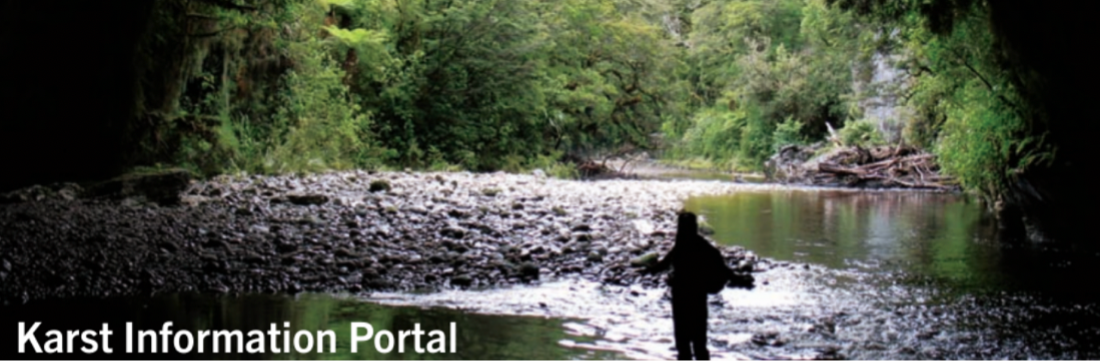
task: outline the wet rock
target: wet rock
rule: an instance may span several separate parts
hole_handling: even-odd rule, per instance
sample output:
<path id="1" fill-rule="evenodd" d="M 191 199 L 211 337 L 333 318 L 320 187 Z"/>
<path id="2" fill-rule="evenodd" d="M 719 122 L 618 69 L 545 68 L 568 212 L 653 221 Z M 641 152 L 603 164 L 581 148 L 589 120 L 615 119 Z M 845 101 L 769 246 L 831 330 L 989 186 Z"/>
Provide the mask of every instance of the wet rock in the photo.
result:
<path id="1" fill-rule="evenodd" d="M 340 248 L 335 251 L 335 255 L 338 257 L 355 257 L 355 258 L 359 257 L 359 255 L 352 251 L 346 248 Z"/>
<path id="2" fill-rule="evenodd" d="M 319 226 L 325 224 L 323 220 L 318 217 L 314 215 L 309 215 L 301 218 L 297 220 L 297 223 L 303 225 L 308 225 Z"/>
<path id="3" fill-rule="evenodd" d="M 484 196 L 490 197 L 494 197 L 501 193 L 503 191 L 499 188 L 486 188 L 481 191 Z"/>
<path id="4" fill-rule="evenodd" d="M 322 205 L 328 202 L 330 200 L 327 196 L 319 194 L 290 194 L 285 196 L 286 200 L 293 204 L 298 205 L 306 206 L 311 205 Z"/>
<path id="5" fill-rule="evenodd" d="M 392 189 L 390 182 L 386 180 L 379 179 L 372 181 L 369 185 L 369 192 L 374 193 L 385 191 L 386 193 Z"/>
<path id="6" fill-rule="evenodd" d="M 655 266 L 658 262 L 659 257 L 659 253 L 655 252 L 651 252 L 635 258 L 630 261 L 630 265 L 634 267 L 650 267 Z"/>
<path id="7" fill-rule="evenodd" d="M 267 262 L 266 257 L 253 253 L 248 253 L 244 258 L 244 262 L 251 264 L 263 264 Z"/>
<path id="8" fill-rule="evenodd" d="M 915 336 L 919 339 L 924 340 L 928 340 L 933 338 L 940 333 L 939 332 L 938 330 L 927 330 L 925 331 L 920 332 Z"/>
<path id="9" fill-rule="evenodd" d="M 522 278 L 533 280 L 539 280 L 540 271 L 539 266 L 535 264 L 530 262 L 524 262 L 519 267 L 519 273 Z"/>
<path id="10" fill-rule="evenodd" d="M 427 208 L 422 205 L 415 205 L 405 208 L 410 212 L 415 213 L 423 215 L 428 215 L 430 212 Z"/>
<path id="11" fill-rule="evenodd" d="M 654 227 L 651 221 L 641 219 L 637 219 L 632 221 L 632 223 L 637 231 L 644 236 L 644 235 L 648 235 L 654 233 Z"/>
<path id="12" fill-rule="evenodd" d="M 925 359 L 938 360 L 942 360 L 944 356 L 943 352 L 939 349 L 934 347 L 927 347 L 922 349 L 920 353 Z M 1019 360 L 1026 359 L 1026 357 L 1019 357 L 1019 356 L 1012 359 Z"/>
<path id="13" fill-rule="evenodd" d="M 456 239 L 461 239 L 467 235 L 468 231 L 462 227 L 454 226 L 450 226 L 445 228 L 441 231 L 441 235 L 446 237 L 450 237 Z"/>
<path id="14" fill-rule="evenodd" d="M 867 343 L 863 348 L 867 350 L 882 351 L 889 349 L 884 345 L 880 343 L 870 342 L 872 343 Z"/>
<path id="15" fill-rule="evenodd" d="M 749 273 L 754 271 L 754 263 L 748 260 L 740 260 L 734 270 L 737 272 Z"/>
<path id="16" fill-rule="evenodd" d="M 754 333 L 750 341 L 754 344 L 763 346 L 766 345 L 773 345 L 779 337 L 779 333 L 776 331 L 764 331 L 766 332 Z"/>
<path id="17" fill-rule="evenodd" d="M 299 248 L 298 244 L 288 240 L 282 239 L 278 239 L 275 243 L 277 251 L 281 253 L 296 252 Z"/>
<path id="18" fill-rule="evenodd" d="M 602 262 L 603 260 L 603 256 L 600 252 L 596 251 L 590 251 L 587 256 L 587 260 L 591 262 Z"/>

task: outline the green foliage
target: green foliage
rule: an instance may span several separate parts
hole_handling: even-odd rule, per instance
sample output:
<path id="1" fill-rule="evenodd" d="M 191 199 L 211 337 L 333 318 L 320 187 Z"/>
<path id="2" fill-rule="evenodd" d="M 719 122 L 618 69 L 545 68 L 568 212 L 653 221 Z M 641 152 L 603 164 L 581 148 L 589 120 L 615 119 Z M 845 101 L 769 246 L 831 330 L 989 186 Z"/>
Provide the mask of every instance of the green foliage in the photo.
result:
<path id="1" fill-rule="evenodd" d="M 721 108 L 709 108 L 701 110 L 694 115 L 693 125 L 684 136 L 683 140 L 684 148 L 688 155 L 701 156 L 705 158 L 726 162 L 731 161 L 739 150 L 742 136 L 740 131 L 744 128 L 746 121 L 744 112 L 734 112 Z"/>
<path id="2" fill-rule="evenodd" d="M 762 170 L 764 161 L 771 155 L 772 151 L 771 141 L 775 128 L 774 122 L 762 116 L 760 111 L 753 106 L 750 110 L 745 127 L 741 129 L 741 137 L 738 161 L 739 165 L 750 170 Z"/>
<path id="3" fill-rule="evenodd" d="M 857 120 L 859 121 L 849 122 L 843 128 L 838 131 L 839 137 L 842 143 L 847 146 L 854 146 L 867 147 L 884 144 L 885 140 L 873 121 L 867 120 Z"/>
<path id="4" fill-rule="evenodd" d="M 909 103 L 918 115 L 907 123 L 904 135 L 910 143 L 932 147 L 940 157 L 940 162 L 946 172 L 954 177 L 966 188 L 988 198 L 998 198 L 1015 175 L 1031 167 L 1050 163 L 1055 158 L 1051 146 L 1045 142 L 1045 134 L 1032 132 L 1034 125 L 1028 122 L 1033 110 L 1027 109 L 1018 90 L 1012 84 L 1013 73 L 998 62 L 995 43 L 986 19 L 981 14 L 986 10 L 975 4 L 969 15 L 957 18 L 949 32 L 937 35 L 931 32 L 925 18 L 914 15 L 905 18 L 909 25 L 902 34 L 907 49 L 912 55 L 907 66 L 921 77 L 912 89 Z"/>
<path id="5" fill-rule="evenodd" d="M 558 151 L 545 155 L 540 155 L 530 160 L 525 170 L 543 170 L 547 175 L 561 179 L 576 179 L 580 177 L 577 167 L 574 163 L 561 161 L 562 157 L 562 152 Z"/>
<path id="6" fill-rule="evenodd" d="M 576 177 L 575 165 L 561 160 L 642 149 L 667 147 L 664 156 L 754 171 L 781 146 L 824 139 L 827 123 L 840 126 L 843 142 L 859 146 L 883 142 L 872 121 L 841 122 L 862 118 L 856 101 L 875 95 L 873 89 L 852 86 L 870 80 L 873 54 L 904 57 L 906 102 L 913 116 L 903 120 L 905 142 L 938 151 L 945 169 L 970 189 L 996 195 L 1017 172 L 1053 160 L 1052 148 L 1035 132 L 1034 115 L 999 58 L 982 3 L 973 2 L 951 19 L 955 26 L 936 32 L 912 1 L 903 1 L 890 17 L 862 18 L 817 0 L 742 0 L 720 1 L 595 0 L 525 1 L 489 0 L 275 0 L 255 3 L 255 11 L 216 2 L 164 0 L 153 6 L 153 25 L 140 47 L 137 119 L 127 130 L 137 164 L 174 163 L 209 175 L 229 170 L 270 173 L 349 168 L 409 167 L 434 170 L 503 170 L 520 173 L 537 168 L 557 177 Z"/>
<path id="7" fill-rule="evenodd" d="M 287 75 L 286 82 L 288 93 L 275 118 L 288 121 L 288 127 L 280 145 L 276 144 L 263 158 L 264 162 L 263 171 L 278 172 L 294 170 L 343 169 L 377 165 L 382 153 L 374 148 L 370 131 L 370 120 L 350 99 L 347 89 L 341 82 L 344 75 L 319 45 L 320 40 L 313 39 L 290 46 L 290 52 L 300 52 L 298 68 Z"/>
<path id="8" fill-rule="evenodd" d="M 747 170 L 759 170 L 766 159 L 782 145 L 824 138 L 827 123 L 851 118 L 852 81 L 853 66 L 867 63 L 869 49 L 860 46 L 862 40 L 870 38 L 874 28 L 859 29 L 852 17 L 817 0 L 806 1 L 798 0 L 770 1 L 744 0 L 727 2 L 709 2 L 693 11 L 691 39 L 694 47 L 688 50 L 692 66 L 687 77 L 692 80 L 693 100 L 700 102 L 690 125 L 683 127 L 670 120 L 663 129 L 683 140 L 670 155 L 674 157 L 702 157 L 714 160 L 730 161 Z"/>
<path id="9" fill-rule="evenodd" d="M 805 139 L 802 135 L 803 123 L 792 118 L 788 117 L 786 121 L 777 125 L 776 129 L 773 133 L 772 143 L 774 152 L 778 152 L 780 148 L 789 145 L 801 145 L 805 143 Z"/>

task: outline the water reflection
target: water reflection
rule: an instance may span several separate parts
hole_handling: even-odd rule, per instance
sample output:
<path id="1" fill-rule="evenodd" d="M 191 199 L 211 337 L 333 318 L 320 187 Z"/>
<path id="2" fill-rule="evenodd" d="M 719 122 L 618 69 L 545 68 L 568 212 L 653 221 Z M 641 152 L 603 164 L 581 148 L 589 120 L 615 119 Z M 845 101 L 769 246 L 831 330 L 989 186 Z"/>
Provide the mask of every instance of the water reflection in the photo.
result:
<path id="1" fill-rule="evenodd" d="M 572 349 L 561 346 L 558 342 L 567 338 L 576 341 L 585 339 L 565 334 L 562 319 L 472 314 L 456 310 L 388 306 L 328 295 L 302 295 L 297 297 L 277 295 L 218 296 L 189 294 L 150 297 L 99 299 L 71 299 L 33 302 L 26 305 L 0 307 L 0 325 L 10 328 L 2 340 L 12 343 L 1 352 L 12 359 L 101 359 L 119 357 L 129 359 L 316 359 L 365 360 L 446 359 L 529 360 L 615 358 L 611 353 Z M 283 322 L 290 322 L 290 332 L 328 330 L 336 332 L 337 353 L 295 352 L 274 354 L 269 346 L 263 354 L 213 354 L 209 348 L 202 354 L 124 354 L 126 322 L 133 322 L 136 330 L 160 330 L 167 321 L 173 322 L 173 331 L 187 330 L 193 333 L 202 330 L 239 330 L 246 334 L 253 329 L 267 331 L 274 322 L 281 331 Z M 31 323 L 41 321 L 39 341 L 45 343 L 45 330 L 98 329 L 106 322 L 114 332 L 110 345 L 116 352 L 112 355 L 17 355 L 15 329 L 19 321 Z M 396 333 L 400 330 L 412 330 L 417 323 L 425 331 L 437 329 L 448 332 L 451 321 L 457 325 L 456 354 L 416 354 L 411 336 L 403 354 L 394 349 L 390 354 L 379 353 L 372 341 L 361 343 L 357 353 L 351 353 L 350 328 L 352 322 L 368 322 L 377 331 L 384 329 Z M 78 338 L 76 353 L 81 345 Z"/>
<path id="2" fill-rule="evenodd" d="M 691 198 L 684 206 L 703 215 L 716 232 L 713 238 L 721 243 L 741 245 L 763 256 L 782 260 L 813 263 L 839 269 L 855 269 L 875 271 L 894 270 L 916 278 L 934 281 L 942 287 L 961 291 L 1017 289 L 1046 291 L 1055 294 L 1072 293 L 1077 290 L 1066 284 L 1066 279 L 1076 274 L 1095 273 L 1096 256 L 1061 247 L 1004 241 L 993 217 L 979 204 L 966 196 L 940 193 L 791 190 L 761 193 L 749 192 L 725 196 Z"/>

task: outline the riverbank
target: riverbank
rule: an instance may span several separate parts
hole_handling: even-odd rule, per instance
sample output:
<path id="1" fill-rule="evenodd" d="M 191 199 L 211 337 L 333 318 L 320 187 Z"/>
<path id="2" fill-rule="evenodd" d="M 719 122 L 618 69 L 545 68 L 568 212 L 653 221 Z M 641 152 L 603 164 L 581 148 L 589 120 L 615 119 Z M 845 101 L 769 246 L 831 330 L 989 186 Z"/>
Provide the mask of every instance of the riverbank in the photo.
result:
<path id="1" fill-rule="evenodd" d="M 180 292 L 252 292 L 289 293 L 304 292 L 414 291 L 505 286 L 571 276 L 607 284 L 659 286 L 659 277 L 639 274 L 630 260 L 671 249 L 675 214 L 688 196 L 726 194 L 746 190 L 769 190 L 777 186 L 690 181 L 611 180 L 590 182 L 560 180 L 531 175 L 452 173 L 371 173 L 359 171 L 321 174 L 303 177 L 225 176 L 192 184 L 181 196 L 181 206 L 166 207 L 132 198 L 115 201 L 63 198 L 0 205 L 0 247 L 7 252 L 2 258 L 0 298 L 8 302 L 58 297 L 85 297 Z M 739 247 L 722 247 L 729 264 L 761 272 L 771 264 Z"/>

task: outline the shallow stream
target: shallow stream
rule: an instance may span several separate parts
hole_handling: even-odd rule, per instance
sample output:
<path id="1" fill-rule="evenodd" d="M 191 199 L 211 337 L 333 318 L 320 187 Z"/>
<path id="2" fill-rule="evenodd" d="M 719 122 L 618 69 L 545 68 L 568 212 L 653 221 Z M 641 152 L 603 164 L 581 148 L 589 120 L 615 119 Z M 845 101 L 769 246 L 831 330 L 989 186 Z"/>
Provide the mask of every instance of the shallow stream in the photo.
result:
<path id="1" fill-rule="evenodd" d="M 742 245 L 762 257 L 755 290 L 728 289 L 711 299 L 710 324 L 711 349 L 715 359 L 774 359 L 844 358 L 859 359 L 1095 359 L 1100 357 L 1100 308 L 1093 298 L 1091 278 L 1098 276 L 1098 253 L 1065 247 L 1039 246 L 1011 241 L 1001 236 L 995 220 L 978 204 L 960 195 L 903 191 L 861 192 L 805 189 L 752 192 L 688 199 L 684 208 L 701 213 L 718 243 Z M 42 329 L 95 328 L 105 322 L 120 327 L 129 320 L 142 329 L 159 329 L 165 321 L 174 321 L 176 329 L 266 329 L 273 323 L 289 322 L 293 329 L 330 329 L 338 332 L 338 353 L 158 356 L 148 358 L 475 359 L 531 359 L 674 358 L 669 302 L 664 289 L 605 285 L 577 278 L 543 281 L 535 285 L 489 290 L 450 290 L 422 293 L 381 293 L 357 295 L 219 295 L 185 294 L 103 299 L 34 301 L 26 305 L 4 307 L 4 325 L 14 327 L 14 321 L 49 321 L 53 325 Z M 378 353 L 368 342 L 356 354 L 350 353 L 350 322 L 369 322 L 377 329 L 404 330 L 419 322 L 425 330 L 446 328 L 451 321 L 457 326 L 456 354 Z"/>

